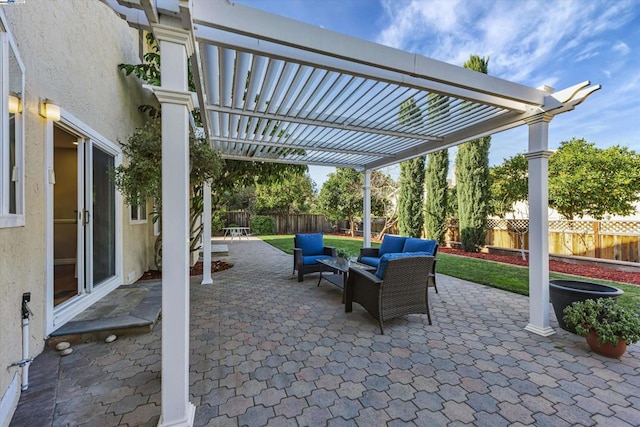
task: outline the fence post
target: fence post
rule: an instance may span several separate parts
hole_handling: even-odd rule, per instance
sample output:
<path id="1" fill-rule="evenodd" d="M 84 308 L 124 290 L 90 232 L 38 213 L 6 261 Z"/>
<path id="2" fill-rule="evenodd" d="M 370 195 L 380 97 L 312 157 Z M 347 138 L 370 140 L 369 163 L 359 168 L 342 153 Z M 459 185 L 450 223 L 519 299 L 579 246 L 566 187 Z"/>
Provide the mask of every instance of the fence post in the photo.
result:
<path id="1" fill-rule="evenodd" d="M 601 258 L 601 249 L 600 228 L 600 221 L 595 221 L 593 222 L 594 246 L 594 252 L 595 258 Z"/>

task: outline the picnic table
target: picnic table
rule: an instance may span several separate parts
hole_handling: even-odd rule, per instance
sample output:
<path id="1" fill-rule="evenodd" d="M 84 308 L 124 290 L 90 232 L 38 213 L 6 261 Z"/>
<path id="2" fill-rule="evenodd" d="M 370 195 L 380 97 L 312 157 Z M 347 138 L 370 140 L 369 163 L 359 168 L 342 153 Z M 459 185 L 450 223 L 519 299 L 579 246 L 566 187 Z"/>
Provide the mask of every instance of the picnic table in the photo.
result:
<path id="1" fill-rule="evenodd" d="M 222 229 L 224 233 L 223 240 L 226 240 L 227 237 L 230 236 L 232 242 L 235 236 L 240 240 L 243 236 L 248 239 L 250 227 L 223 227 Z"/>

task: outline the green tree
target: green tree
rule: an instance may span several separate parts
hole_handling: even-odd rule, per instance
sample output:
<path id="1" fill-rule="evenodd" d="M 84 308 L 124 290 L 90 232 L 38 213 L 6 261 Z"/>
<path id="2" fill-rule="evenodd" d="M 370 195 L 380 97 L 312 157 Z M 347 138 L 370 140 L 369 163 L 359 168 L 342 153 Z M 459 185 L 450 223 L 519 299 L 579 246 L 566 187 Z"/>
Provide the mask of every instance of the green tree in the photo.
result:
<path id="1" fill-rule="evenodd" d="M 398 225 L 400 234 L 416 237 L 421 237 L 424 220 L 423 204 L 424 196 L 425 164 L 425 157 L 421 156 L 416 158 L 402 162 L 400 165 L 400 182 L 398 202 Z M 399 123 L 409 127 L 416 124 L 420 124 L 422 120 L 422 114 L 419 108 L 416 104 L 414 98 L 409 98 L 400 105 L 399 110 Z"/>
<path id="2" fill-rule="evenodd" d="M 336 168 L 336 172 L 329 174 L 327 180 L 323 185 L 317 200 L 319 209 L 330 221 L 335 222 L 346 219 L 350 222 L 350 234 L 355 237 L 355 222 L 363 218 L 363 174 L 351 168 Z M 393 189 L 390 183 L 391 177 L 378 171 L 372 171 L 371 180 L 371 216 L 383 216 L 387 210 L 390 202 L 388 196 Z"/>
<path id="3" fill-rule="evenodd" d="M 275 213 L 284 214 L 306 212 L 308 211 L 313 195 L 313 183 L 308 173 L 300 173 L 297 171 L 289 171 L 280 181 L 261 184 L 257 184 L 255 188 L 255 202 L 253 210 L 256 214 Z"/>
<path id="4" fill-rule="evenodd" d="M 423 209 L 425 168 L 425 157 L 421 156 L 410 160 L 402 162 L 400 166 L 400 182 L 398 202 L 398 225 L 400 234 L 415 237 L 421 237 L 424 221 L 424 213 Z"/>
<path id="5" fill-rule="evenodd" d="M 515 203 L 520 202 L 526 202 L 528 199 L 528 161 L 522 153 L 505 160 L 503 164 L 490 168 L 491 182 L 491 186 L 490 190 L 491 194 L 491 213 L 504 219 L 509 213 L 514 214 Z M 520 245 L 522 259 L 526 261 L 525 242 L 525 235 L 529 232 L 527 223 L 513 220 L 506 220 L 508 233 L 517 234 Z"/>
<path id="6" fill-rule="evenodd" d="M 266 186 L 281 183 L 288 176 L 292 174 L 305 174 L 308 170 L 307 165 L 299 165 L 279 163 L 253 162 L 235 160 L 225 160 L 223 172 L 214 182 L 212 186 L 212 207 L 216 210 L 224 210 L 228 207 L 231 209 L 240 207 L 252 211 L 255 201 L 255 187 L 259 185 Z"/>
<path id="7" fill-rule="evenodd" d="M 561 215 L 570 220 L 588 215 L 601 220 L 606 214 L 629 215 L 635 211 L 634 203 L 640 200 L 640 156 L 626 147 L 614 146 L 604 149 L 597 148 L 594 144 L 581 139 L 572 138 L 571 140 L 561 142 L 559 149 L 549 158 L 549 205 L 557 210 Z"/>
<path id="8" fill-rule="evenodd" d="M 449 157 L 447 149 L 434 152 L 428 156 L 426 175 L 426 189 L 425 214 L 425 229 L 427 238 L 436 240 L 442 245 L 445 241 L 445 236 L 446 230 L 448 185 L 447 181 Z"/>
<path id="9" fill-rule="evenodd" d="M 523 154 L 518 154 L 505 160 L 503 164 L 490 168 L 491 184 L 491 213 L 504 219 L 508 214 L 513 212 L 514 204 L 518 202 L 526 202 L 528 199 L 528 161 Z"/>
<path id="10" fill-rule="evenodd" d="M 115 168 L 112 173 L 112 177 L 116 186 L 122 194 L 126 203 L 132 206 L 144 204 L 150 199 L 154 199 L 156 207 L 154 215 L 154 222 L 160 217 L 162 202 L 162 172 L 161 168 L 162 150 L 162 140 L 160 119 L 148 121 L 144 127 L 137 130 L 127 141 L 120 144 L 128 162 Z M 215 179 L 222 172 L 222 162 L 218 154 L 212 151 L 205 140 L 191 137 L 189 141 L 191 196 L 190 223 L 191 230 L 190 245 L 190 251 L 198 251 L 202 227 L 199 218 L 202 208 L 202 186 L 205 181 Z M 161 270 L 161 234 L 156 241 L 156 250 L 155 259 L 157 268 Z"/>
<path id="11" fill-rule="evenodd" d="M 449 158 L 447 149 L 443 149 L 428 155 L 425 183 L 426 190 L 425 211 L 425 230 L 427 238 L 437 240 L 440 244 L 444 244 L 447 224 L 447 217 L 449 210 L 448 203 L 448 196 L 449 192 L 447 178 L 448 174 Z M 428 98 L 428 115 L 430 120 L 441 120 L 443 115 L 448 115 L 449 111 L 448 104 L 448 97 L 431 93 Z"/>
<path id="12" fill-rule="evenodd" d="M 460 237 L 463 249 L 469 252 L 476 252 L 485 244 L 487 217 L 490 210 L 490 178 L 488 157 L 491 137 L 484 137 L 459 145 L 456 160 L 456 173 Z M 470 59 L 464 64 L 465 68 L 484 73 L 488 72 L 488 58 L 482 58 L 476 55 L 471 55 Z"/>

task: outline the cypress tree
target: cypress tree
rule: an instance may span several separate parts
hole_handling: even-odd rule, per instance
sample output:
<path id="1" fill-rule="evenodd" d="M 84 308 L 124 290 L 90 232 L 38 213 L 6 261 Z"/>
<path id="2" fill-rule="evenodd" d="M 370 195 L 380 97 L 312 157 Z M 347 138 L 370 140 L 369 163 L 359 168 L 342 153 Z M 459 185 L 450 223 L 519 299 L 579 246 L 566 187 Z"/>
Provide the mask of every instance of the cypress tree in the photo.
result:
<path id="1" fill-rule="evenodd" d="M 398 225 L 400 234 L 416 237 L 421 237 L 424 220 L 423 208 L 424 192 L 425 166 L 425 157 L 421 156 L 401 163 L 400 181 L 398 203 Z M 409 126 L 422 123 L 422 114 L 420 110 L 416 105 L 414 99 L 412 97 L 400 105 L 399 118 L 399 123 Z"/>
<path id="2" fill-rule="evenodd" d="M 426 173 L 426 186 L 425 223 L 426 237 L 429 239 L 436 239 L 440 245 L 444 243 L 446 230 L 448 185 L 447 181 L 449 157 L 448 156 L 448 150 L 444 149 L 431 154 L 428 157 Z"/>
<path id="3" fill-rule="evenodd" d="M 428 155 L 426 178 L 425 224 L 426 238 L 437 240 L 439 244 L 444 244 L 446 231 L 446 222 L 448 210 L 448 185 L 447 181 L 449 157 L 447 148 Z M 433 93 L 428 96 L 428 106 L 427 110 L 430 121 L 436 122 L 447 119 L 449 114 L 449 101 L 448 97 Z"/>
<path id="4" fill-rule="evenodd" d="M 401 163 L 400 182 L 398 205 L 398 225 L 400 234 L 416 237 L 421 237 L 424 220 L 423 211 L 423 204 L 425 169 L 425 157 L 421 156 Z"/>
<path id="5" fill-rule="evenodd" d="M 491 137 L 484 137 L 459 145 L 456 160 L 456 173 L 458 206 L 458 215 L 460 231 L 460 237 L 463 249 L 469 252 L 476 252 L 485 244 L 487 217 L 490 210 L 490 178 L 488 157 Z M 489 59 L 475 55 L 471 55 L 469 60 L 464 64 L 464 68 L 469 69 L 487 74 Z"/>

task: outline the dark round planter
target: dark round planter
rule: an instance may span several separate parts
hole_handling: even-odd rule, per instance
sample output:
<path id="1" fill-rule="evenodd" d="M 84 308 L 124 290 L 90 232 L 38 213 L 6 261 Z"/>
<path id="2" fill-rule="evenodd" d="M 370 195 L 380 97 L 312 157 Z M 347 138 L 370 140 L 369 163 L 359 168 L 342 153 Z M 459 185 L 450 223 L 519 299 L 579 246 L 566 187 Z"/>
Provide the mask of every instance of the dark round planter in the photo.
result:
<path id="1" fill-rule="evenodd" d="M 616 298 L 624 293 L 622 290 L 612 286 L 581 281 L 565 280 L 550 280 L 550 299 L 560 327 L 572 333 L 576 333 L 575 328 L 568 328 L 563 319 L 563 312 L 566 307 L 574 302 L 590 299 L 609 298 Z"/>

